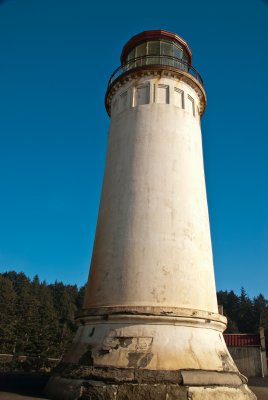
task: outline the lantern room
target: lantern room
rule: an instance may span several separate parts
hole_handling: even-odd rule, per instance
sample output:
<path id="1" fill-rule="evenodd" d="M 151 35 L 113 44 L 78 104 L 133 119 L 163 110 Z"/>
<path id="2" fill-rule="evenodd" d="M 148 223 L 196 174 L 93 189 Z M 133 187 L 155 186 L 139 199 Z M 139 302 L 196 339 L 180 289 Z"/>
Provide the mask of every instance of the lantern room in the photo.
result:
<path id="1" fill-rule="evenodd" d="M 121 63 L 125 70 L 129 70 L 135 68 L 147 65 L 166 65 L 185 70 L 191 67 L 192 59 L 192 54 L 188 45 L 181 37 L 174 33 L 163 30 L 151 30 L 149 31 L 145 31 L 131 38 L 124 47 L 121 56 Z"/>

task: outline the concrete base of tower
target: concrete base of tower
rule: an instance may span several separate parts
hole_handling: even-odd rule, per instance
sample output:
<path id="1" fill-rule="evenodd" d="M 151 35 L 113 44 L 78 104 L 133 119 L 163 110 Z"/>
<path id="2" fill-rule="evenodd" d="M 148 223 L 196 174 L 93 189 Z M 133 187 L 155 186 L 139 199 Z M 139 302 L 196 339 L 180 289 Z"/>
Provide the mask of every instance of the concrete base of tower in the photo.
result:
<path id="1" fill-rule="evenodd" d="M 240 379 L 239 375 L 233 374 L 233 376 L 217 376 L 206 371 L 191 371 L 196 379 L 191 379 L 192 383 L 187 386 L 187 382 L 173 383 L 164 380 L 160 382 L 154 381 L 155 379 L 151 373 L 151 382 L 141 381 L 143 383 L 122 381 L 120 382 L 84 380 L 63 378 L 59 376 L 54 376 L 50 381 L 46 389 L 45 395 L 49 398 L 55 400 L 190 400 L 257 400 L 256 396 L 251 392 L 245 383 Z M 202 373 L 206 372 L 206 378 Z M 194 386 L 194 380 L 196 381 Z"/>
<path id="2" fill-rule="evenodd" d="M 72 400 L 77 399 L 104 400 L 108 399 L 121 400 L 174 400 L 223 400 L 227 399 L 248 400 L 257 399 L 246 386 L 246 378 L 239 373 L 227 349 L 222 333 L 225 328 L 225 318 L 218 314 L 198 310 L 174 308 L 168 309 L 153 307 L 128 307 L 126 311 L 120 307 L 90 310 L 91 315 L 80 315 L 80 324 L 74 342 L 55 371 L 46 388 L 46 397 L 57 400 Z"/>

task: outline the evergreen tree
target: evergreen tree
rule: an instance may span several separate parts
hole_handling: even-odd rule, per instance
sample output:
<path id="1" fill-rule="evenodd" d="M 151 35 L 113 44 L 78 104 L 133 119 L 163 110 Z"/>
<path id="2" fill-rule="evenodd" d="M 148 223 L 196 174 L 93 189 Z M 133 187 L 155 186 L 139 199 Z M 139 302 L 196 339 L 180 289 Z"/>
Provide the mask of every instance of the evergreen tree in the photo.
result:
<path id="1" fill-rule="evenodd" d="M 76 325 L 74 321 L 75 313 L 77 309 L 75 302 L 78 295 L 78 291 L 76 286 L 66 285 L 66 286 L 61 282 L 55 282 L 55 284 L 50 286 L 52 293 L 54 304 L 54 306 L 58 316 L 59 324 L 58 349 L 59 355 L 63 354 L 68 345 L 72 340 L 76 330 Z"/>
<path id="2" fill-rule="evenodd" d="M 16 308 L 16 294 L 11 281 L 9 278 L 0 275 L 0 353 L 13 353 L 15 347 L 16 341 L 16 316 L 15 312 Z"/>
<path id="3" fill-rule="evenodd" d="M 256 327 L 256 318 L 254 313 L 253 304 L 253 303 L 249 298 L 244 288 L 242 286 L 239 301 L 239 312 L 237 318 L 237 323 L 239 331 L 242 332 L 248 333 L 250 332 L 255 333 Z"/>
<path id="4" fill-rule="evenodd" d="M 38 336 L 38 310 L 39 304 L 38 291 L 38 283 L 31 284 L 31 281 L 24 274 L 20 273 L 15 283 L 15 288 L 17 295 L 17 343 L 16 352 L 19 354 L 36 355 L 37 349 L 36 345 Z"/>
<path id="5" fill-rule="evenodd" d="M 77 298 L 76 302 L 76 306 L 78 310 L 82 309 L 83 308 L 83 304 L 85 293 L 86 285 L 83 286 L 79 289 Z"/>
<path id="6" fill-rule="evenodd" d="M 0 275 L 0 321 L 1 325 L 0 330 L 0 351 L 10 353 L 14 351 L 18 354 L 40 356 L 60 357 L 63 353 L 68 345 L 72 340 L 76 329 L 74 318 L 77 308 L 82 301 L 83 291 L 78 291 L 77 285 L 65 285 L 59 281 L 52 285 L 47 285 L 45 281 L 41 283 L 37 275 L 31 280 L 23 273 L 18 273 L 11 271 Z"/>
<path id="7" fill-rule="evenodd" d="M 54 307 L 53 299 L 52 294 L 47 285 L 44 283 L 39 286 L 39 296 L 38 321 L 38 340 L 36 344 L 36 348 L 38 356 L 45 356 L 56 357 L 60 356 L 58 349 L 58 338 L 60 334 L 60 326 L 57 313 Z"/>
<path id="8" fill-rule="evenodd" d="M 233 291 L 227 292 L 229 291 L 221 291 L 217 292 L 218 304 L 222 305 L 224 314 L 226 316 L 227 320 L 227 326 L 226 333 L 238 333 L 239 331 L 237 324 L 237 319 L 239 311 L 239 298 Z"/>
<path id="9" fill-rule="evenodd" d="M 268 302 L 262 294 L 260 294 L 256 297 L 254 297 L 253 302 L 254 314 L 255 312 L 256 325 L 255 330 L 257 330 L 260 324 L 261 326 L 262 324 L 261 317 L 262 313 L 263 315 L 265 314 L 265 310 L 267 310 L 268 306 Z"/>

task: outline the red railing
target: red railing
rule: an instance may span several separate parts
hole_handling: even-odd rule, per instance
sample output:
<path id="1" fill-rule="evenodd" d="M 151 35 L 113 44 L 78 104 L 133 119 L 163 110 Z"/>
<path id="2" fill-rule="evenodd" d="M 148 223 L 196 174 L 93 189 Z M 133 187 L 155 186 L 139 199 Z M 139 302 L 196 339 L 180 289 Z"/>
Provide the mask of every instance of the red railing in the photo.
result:
<path id="1" fill-rule="evenodd" d="M 253 346 L 258 347 L 256 346 L 261 346 L 260 340 L 260 336 L 257 334 L 223 334 L 227 346 L 230 347 L 234 346 L 237 347 L 248 347 Z"/>

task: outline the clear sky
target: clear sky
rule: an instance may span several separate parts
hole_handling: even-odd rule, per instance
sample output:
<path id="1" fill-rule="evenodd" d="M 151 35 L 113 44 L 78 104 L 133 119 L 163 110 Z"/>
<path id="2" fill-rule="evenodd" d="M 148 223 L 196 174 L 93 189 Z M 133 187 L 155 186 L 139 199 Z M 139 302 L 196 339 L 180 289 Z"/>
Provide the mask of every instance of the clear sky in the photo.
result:
<path id="1" fill-rule="evenodd" d="M 204 78 L 208 101 L 208 105 L 202 124 L 205 166 L 217 288 L 239 290 L 243 285 L 251 297 L 261 292 L 268 297 L 268 104 L 268 2 L 264 0 L 227 0 L 223 2 L 213 0 L 169 1 L 106 1 L 92 2 L 88 0 L 0 0 L 0 272 L 7 270 L 23 271 L 31 277 L 36 274 L 49 282 L 56 280 L 82 285 L 86 281 L 90 262 L 103 175 L 109 120 L 104 107 L 104 96 L 109 76 L 118 65 L 122 46 L 133 35 L 147 29 L 165 29 L 178 33 L 188 42 L 193 52 L 193 64 Z"/>

